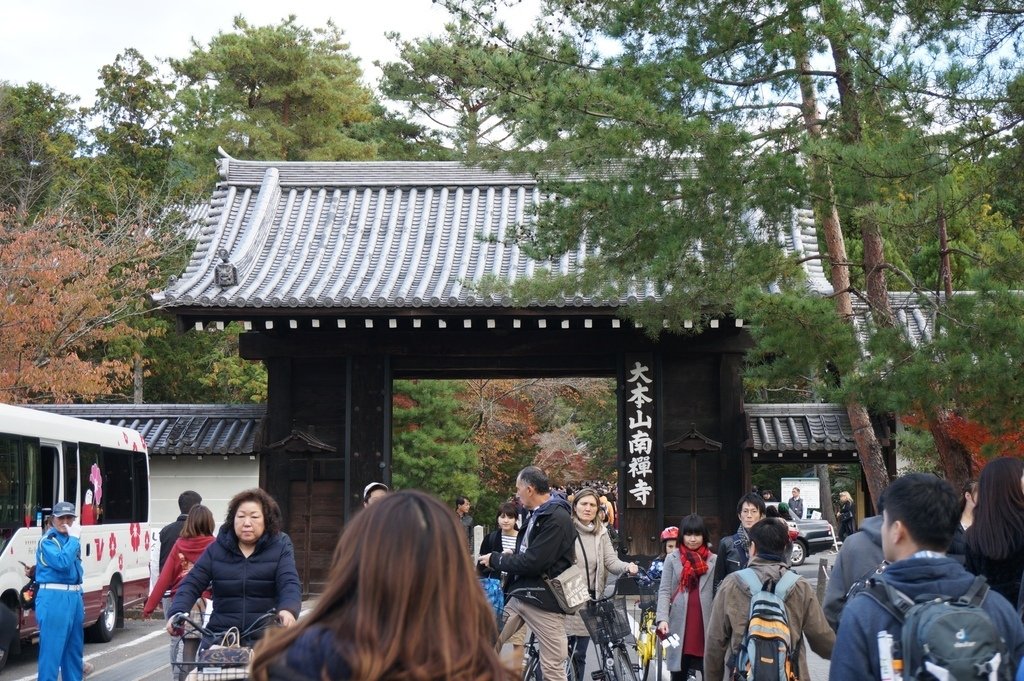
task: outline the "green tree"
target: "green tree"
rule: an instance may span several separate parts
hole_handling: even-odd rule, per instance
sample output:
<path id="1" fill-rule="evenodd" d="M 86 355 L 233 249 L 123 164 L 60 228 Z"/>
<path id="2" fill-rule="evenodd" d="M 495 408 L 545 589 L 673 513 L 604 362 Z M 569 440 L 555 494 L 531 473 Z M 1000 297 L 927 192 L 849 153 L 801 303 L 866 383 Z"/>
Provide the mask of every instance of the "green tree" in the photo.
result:
<path id="1" fill-rule="evenodd" d="M 504 90 L 491 84 L 516 56 L 509 50 L 496 48 L 483 28 L 493 15 L 485 10 L 486 3 L 475 3 L 473 14 L 463 13 L 445 25 L 443 35 L 404 41 L 399 33 L 390 33 L 386 36 L 398 48 L 400 60 L 377 65 L 381 68 L 380 90 L 385 97 L 404 104 L 414 116 L 429 121 L 458 153 L 473 156 L 483 148 L 499 146 L 512 139 L 516 122 L 502 102 L 505 98 Z"/>
<path id="2" fill-rule="evenodd" d="M 476 501 L 482 491 L 478 471 L 479 459 L 476 446 L 470 440 L 471 431 L 460 406 L 458 396 L 461 385 L 456 381 L 424 380 L 399 380 L 394 382 L 392 443 L 393 483 L 396 488 L 415 488 L 425 490 L 453 503 L 454 497 L 461 494 Z"/>
<path id="3" fill-rule="evenodd" d="M 95 141 L 92 150 L 97 162 L 110 173 L 124 173 L 123 181 L 137 181 L 149 191 L 168 184 L 168 164 L 171 158 L 173 131 L 169 123 L 173 112 L 174 84 L 162 78 L 156 67 L 134 48 L 129 48 L 118 55 L 112 64 L 103 66 L 100 70 L 101 87 L 97 91 L 96 102 L 89 113 L 100 121 L 92 130 Z"/>
<path id="4" fill-rule="evenodd" d="M 196 41 L 190 56 L 169 62 L 184 83 L 177 94 L 178 115 L 174 121 L 184 160 L 194 168 L 209 168 L 219 145 L 236 157 L 289 160 L 356 160 L 373 158 L 376 150 L 372 143 L 355 138 L 353 127 L 371 120 L 374 99 L 371 91 L 360 83 L 361 69 L 342 38 L 342 31 L 329 21 L 325 27 L 311 29 L 300 26 L 293 15 L 276 26 L 252 26 L 240 16 L 234 20 L 234 32 L 217 34 L 205 47 Z"/>
<path id="5" fill-rule="evenodd" d="M 965 16 L 955 34 L 937 23 L 922 31 L 893 3 L 774 2 L 751 5 L 733 0 L 656 2 L 608 0 L 584 3 L 554 0 L 545 4 L 546 18 L 529 36 L 514 38 L 498 24 L 489 27 L 492 44 L 531 57 L 533 65 L 501 85 L 519 115 L 517 147 L 526 151 L 501 157 L 500 163 L 537 173 L 545 189 L 567 199 L 544 205 L 538 224 L 520 235 L 539 256 L 559 256 L 583 239 L 598 249 L 581 275 L 526 284 L 521 292 L 528 298 L 582 290 L 602 296 L 623 295 L 636 280 L 650 281 L 665 303 L 627 309 L 649 328 L 685 332 L 683 322 L 733 312 L 754 321 L 760 346 L 753 366 L 801 381 L 816 395 L 846 400 L 874 498 L 888 482 L 864 407 L 882 406 L 865 385 L 912 351 L 949 367 L 960 366 L 975 353 L 995 350 L 986 367 L 1001 367 L 996 354 L 1008 351 L 1005 341 L 960 346 L 959 353 L 888 332 L 894 320 L 887 291 L 891 283 L 910 291 L 927 291 L 926 282 L 949 279 L 940 261 L 914 257 L 928 247 L 948 257 L 952 221 L 973 224 L 985 214 L 983 193 L 950 193 L 956 171 L 972 166 L 984 143 L 1020 126 L 1011 104 L 1014 60 L 970 62 L 955 39 L 984 22 L 984 12 L 953 2 Z M 831 307 L 808 301 L 794 264 L 779 257 L 775 237 L 789 228 L 794 208 L 812 204 L 827 248 L 827 267 L 836 291 Z M 985 242 L 967 247 L 970 272 L 989 277 L 989 289 L 1013 285 L 1013 260 L 997 254 L 1020 251 L 1020 236 L 1003 227 L 968 231 Z M 850 324 L 855 299 L 869 304 L 879 333 L 866 363 Z M 886 380 L 888 393 L 950 395 L 925 381 L 904 386 Z M 941 313 L 944 323 L 977 330 L 966 313 L 952 319 Z M 949 407 L 984 409 L 962 392 Z M 992 303 L 977 295 L 962 304 L 991 310 Z M 469 2 L 448 5 L 485 21 Z M 1011 420 L 1017 407 L 1000 406 L 999 420 Z M 780 298 L 761 294 L 776 286 L 790 294 Z M 801 336 L 768 327 L 806 328 Z M 557 181 L 571 171 L 585 181 Z M 929 380 L 944 381 L 951 377 L 934 371 Z M 979 111 L 992 121 L 979 126 Z"/>
<path id="6" fill-rule="evenodd" d="M 59 181 L 71 173 L 75 155 L 79 151 L 83 125 L 82 113 L 75 106 L 77 98 L 59 92 L 48 86 L 33 82 L 21 87 L 0 82 L 0 205 L 11 206 L 22 216 L 33 214 L 54 203 L 55 188 Z"/>

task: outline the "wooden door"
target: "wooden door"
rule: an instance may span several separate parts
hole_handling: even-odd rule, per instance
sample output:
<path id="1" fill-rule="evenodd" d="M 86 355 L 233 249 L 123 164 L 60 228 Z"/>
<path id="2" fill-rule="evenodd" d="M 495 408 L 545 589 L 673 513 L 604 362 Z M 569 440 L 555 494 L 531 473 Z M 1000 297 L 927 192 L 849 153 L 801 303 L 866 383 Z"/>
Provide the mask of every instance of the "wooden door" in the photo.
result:
<path id="1" fill-rule="evenodd" d="M 289 454 L 288 516 L 286 530 L 294 542 L 296 563 L 305 595 L 322 593 L 332 562 L 332 557 L 344 521 L 343 506 L 344 495 L 343 462 L 335 456 L 320 454 Z"/>

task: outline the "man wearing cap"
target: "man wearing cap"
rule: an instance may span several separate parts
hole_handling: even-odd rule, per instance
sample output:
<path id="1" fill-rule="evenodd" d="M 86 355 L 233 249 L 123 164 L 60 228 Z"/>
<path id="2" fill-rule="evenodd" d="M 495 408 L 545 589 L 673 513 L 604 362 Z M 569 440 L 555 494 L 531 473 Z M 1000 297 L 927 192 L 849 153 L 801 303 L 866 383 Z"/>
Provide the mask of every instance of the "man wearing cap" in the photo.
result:
<path id="1" fill-rule="evenodd" d="M 379 482 L 371 482 L 364 488 L 363 495 L 363 501 L 364 507 L 366 507 L 382 498 L 389 492 L 388 486 Z"/>
<path id="2" fill-rule="evenodd" d="M 40 587 L 36 597 L 36 610 L 40 633 L 38 664 L 38 681 L 57 681 L 59 675 L 62 681 L 80 681 L 83 676 L 83 630 L 84 608 L 82 592 L 83 571 L 80 546 L 81 527 L 76 521 L 77 514 L 74 504 L 61 500 L 53 506 L 49 527 L 39 542 L 36 552 L 36 579 Z"/>

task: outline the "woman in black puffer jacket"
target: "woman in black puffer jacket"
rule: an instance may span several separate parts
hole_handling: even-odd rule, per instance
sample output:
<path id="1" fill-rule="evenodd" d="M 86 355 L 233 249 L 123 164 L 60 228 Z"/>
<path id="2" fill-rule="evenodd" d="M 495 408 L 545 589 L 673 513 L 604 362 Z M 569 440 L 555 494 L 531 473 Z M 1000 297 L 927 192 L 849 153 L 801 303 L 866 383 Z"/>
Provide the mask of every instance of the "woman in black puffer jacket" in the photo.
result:
<path id="1" fill-rule="evenodd" d="M 1011 604 L 1017 605 L 1024 572 L 1024 460 L 1018 457 L 998 457 L 987 462 L 980 474 L 974 520 L 967 532 L 967 548 L 966 567 L 968 571 L 986 578 L 992 590 L 1003 595 Z"/>
<path id="2" fill-rule="evenodd" d="M 292 626 L 301 609 L 301 585 L 295 565 L 293 545 L 288 535 L 281 531 L 282 524 L 280 508 L 271 496 L 260 489 L 251 489 L 239 493 L 230 501 L 226 521 L 221 527 L 217 538 L 199 558 L 179 587 L 168 613 L 168 631 L 173 634 L 172 617 L 178 613 L 188 613 L 204 590 L 213 585 L 214 609 L 208 628 L 215 632 L 224 632 L 234 626 L 244 633 L 259 617 L 272 609 L 277 610 L 279 622 L 284 626 Z"/>

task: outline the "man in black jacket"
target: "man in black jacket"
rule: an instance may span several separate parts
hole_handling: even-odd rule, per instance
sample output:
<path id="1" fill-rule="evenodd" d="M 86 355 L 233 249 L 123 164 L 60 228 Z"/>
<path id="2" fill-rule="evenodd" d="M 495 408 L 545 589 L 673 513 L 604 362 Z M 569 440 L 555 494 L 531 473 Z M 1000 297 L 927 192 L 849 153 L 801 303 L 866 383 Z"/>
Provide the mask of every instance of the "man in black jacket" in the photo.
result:
<path id="1" fill-rule="evenodd" d="M 714 583 L 714 590 L 716 594 L 723 579 L 733 572 L 746 568 L 750 543 L 748 532 L 756 523 L 765 518 L 766 514 L 766 506 L 763 499 L 758 494 L 751 492 L 740 499 L 737 505 L 737 514 L 740 524 L 735 534 L 723 537 L 720 543 L 715 568 Z"/>
<path id="2" fill-rule="evenodd" d="M 178 498 L 178 503 L 180 514 L 175 521 L 163 527 L 159 532 L 160 546 L 159 569 L 162 570 L 173 545 L 178 538 L 187 518 L 187 515 L 192 508 L 202 502 L 202 498 L 196 491 L 188 490 L 181 493 Z"/>
<path id="3" fill-rule="evenodd" d="M 529 466 L 520 471 L 516 481 L 517 493 L 525 507 L 532 512 L 517 539 L 516 553 L 493 552 L 478 558 L 483 566 L 509 573 L 510 577 L 506 590 L 508 597 L 506 612 L 520 617 L 536 635 L 540 651 L 540 663 L 545 681 L 566 681 L 567 640 L 565 629 L 565 617 L 553 595 L 544 582 L 544 578 L 556 576 L 573 564 L 576 532 L 571 519 L 571 508 L 565 499 L 551 494 L 548 478 L 540 468 Z"/>

